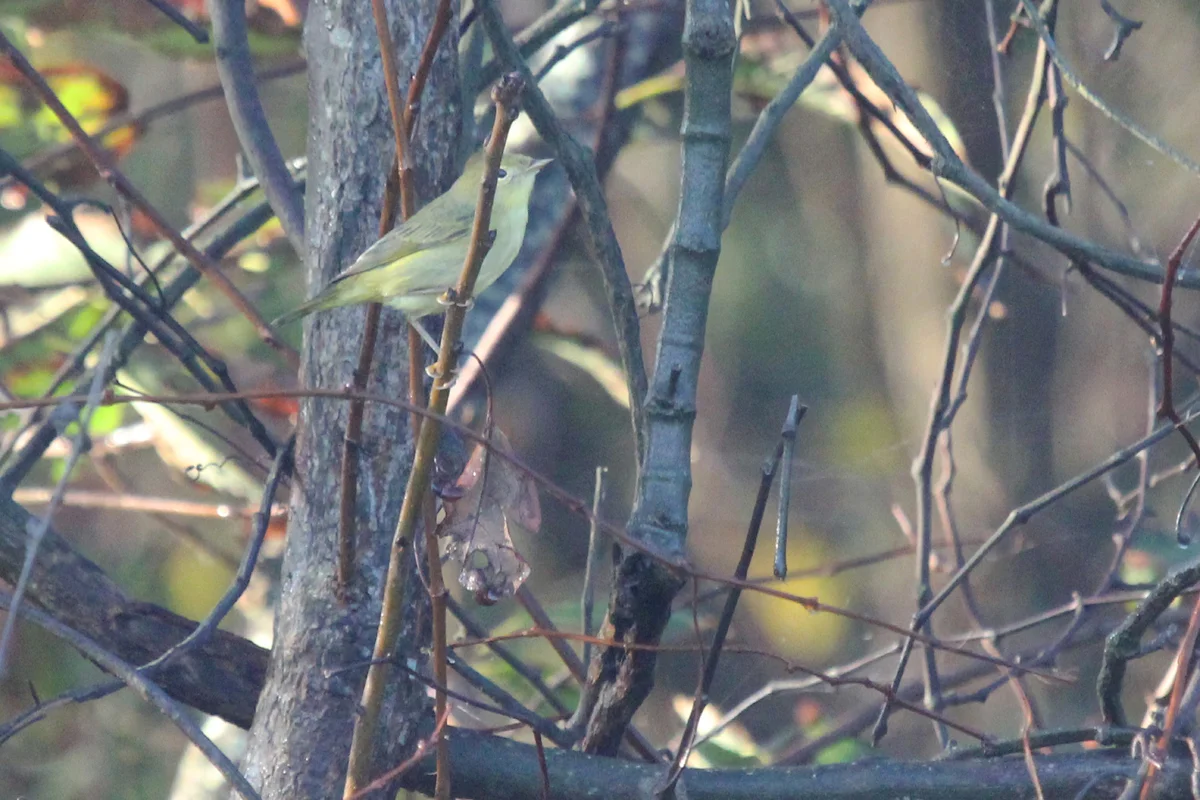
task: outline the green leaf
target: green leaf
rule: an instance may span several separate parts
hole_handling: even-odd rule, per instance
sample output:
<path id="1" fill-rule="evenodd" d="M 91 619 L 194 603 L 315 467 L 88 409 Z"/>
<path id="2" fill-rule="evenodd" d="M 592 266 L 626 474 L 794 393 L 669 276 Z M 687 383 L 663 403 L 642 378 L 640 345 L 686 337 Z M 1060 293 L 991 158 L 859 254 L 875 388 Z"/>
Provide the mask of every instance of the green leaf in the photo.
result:
<path id="1" fill-rule="evenodd" d="M 820 750 L 813 758 L 814 763 L 821 764 L 847 763 L 859 760 L 869 754 L 870 750 L 860 742 L 851 738 L 846 738 L 838 741 Z"/>

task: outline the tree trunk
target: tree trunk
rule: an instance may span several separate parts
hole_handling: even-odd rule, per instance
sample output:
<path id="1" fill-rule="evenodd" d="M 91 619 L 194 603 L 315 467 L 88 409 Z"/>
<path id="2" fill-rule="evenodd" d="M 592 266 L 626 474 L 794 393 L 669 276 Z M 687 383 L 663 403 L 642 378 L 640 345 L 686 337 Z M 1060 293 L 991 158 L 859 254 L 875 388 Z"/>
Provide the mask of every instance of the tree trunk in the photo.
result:
<path id="1" fill-rule="evenodd" d="M 245 770 L 264 798 L 325 798 L 340 796 L 356 709 L 378 625 L 382 581 L 409 468 L 411 445 L 406 414 L 374 404 L 367 407 L 361 451 L 356 572 L 347 605 L 335 598 L 340 463 L 347 408 L 345 402 L 325 399 L 305 401 L 299 416 L 295 486 L 268 680 L 258 703 Z M 394 149 L 377 36 L 369 1 L 327 0 L 310 4 L 305 39 L 309 68 L 309 175 L 306 201 L 307 271 L 310 294 L 348 264 L 376 238 L 383 187 Z M 452 29 L 443 41 L 424 93 L 419 124 L 413 138 L 419 193 L 425 199 L 448 185 L 461 122 L 455 33 Z M 300 379 L 305 386 L 335 388 L 348 384 L 360 345 L 364 309 L 356 307 L 317 315 L 307 324 Z M 425 687 L 396 672 L 378 740 L 377 770 L 397 762 L 421 735 L 416 726 L 427 719 Z M 390 397 L 407 396 L 407 349 L 403 320 L 385 310 L 369 391 Z M 406 87 L 431 24 L 437 2 L 388 2 L 401 86 Z M 409 580 L 410 593 L 401 658 L 418 658 L 428 632 L 427 602 L 420 579 Z"/>

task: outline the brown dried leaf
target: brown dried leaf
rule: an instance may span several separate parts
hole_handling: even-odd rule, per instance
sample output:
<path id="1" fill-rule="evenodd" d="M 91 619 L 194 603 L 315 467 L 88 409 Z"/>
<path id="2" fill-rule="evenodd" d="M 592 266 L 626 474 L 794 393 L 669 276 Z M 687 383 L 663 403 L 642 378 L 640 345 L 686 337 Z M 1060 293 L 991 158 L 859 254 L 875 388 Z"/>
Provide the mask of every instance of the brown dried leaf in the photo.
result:
<path id="1" fill-rule="evenodd" d="M 446 515 L 439 528 L 439 536 L 450 538 L 447 553 L 463 563 L 458 581 L 482 603 L 491 603 L 514 594 L 530 573 L 530 567 L 513 545 L 509 526 L 513 523 L 535 533 L 541 526 L 541 512 L 536 486 L 530 478 L 503 459 L 489 456 L 484 446 L 477 446 L 455 487 L 458 498 L 445 504 Z M 492 448 L 506 452 L 512 452 L 504 433 L 497 430 L 492 433 Z"/>

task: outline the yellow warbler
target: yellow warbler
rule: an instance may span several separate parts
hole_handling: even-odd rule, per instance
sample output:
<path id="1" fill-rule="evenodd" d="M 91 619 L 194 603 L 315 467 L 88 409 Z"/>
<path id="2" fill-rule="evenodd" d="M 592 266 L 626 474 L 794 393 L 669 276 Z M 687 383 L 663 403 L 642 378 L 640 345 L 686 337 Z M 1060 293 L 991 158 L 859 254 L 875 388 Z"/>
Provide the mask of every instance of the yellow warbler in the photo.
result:
<path id="1" fill-rule="evenodd" d="M 463 173 L 451 188 L 376 242 L 314 298 L 276 320 L 275 324 L 283 324 L 316 311 L 348 305 L 379 302 L 402 311 L 435 351 L 439 346 L 415 319 L 444 311 L 439 299 L 444 292 L 456 284 L 467 254 L 484 165 L 482 153 L 469 159 Z M 507 154 L 502 157 L 491 221 L 496 237 L 483 262 L 475 284 L 476 293 L 486 290 L 511 264 L 519 252 L 527 225 L 530 199 L 537 174 L 550 160 L 537 160 L 521 154 Z"/>

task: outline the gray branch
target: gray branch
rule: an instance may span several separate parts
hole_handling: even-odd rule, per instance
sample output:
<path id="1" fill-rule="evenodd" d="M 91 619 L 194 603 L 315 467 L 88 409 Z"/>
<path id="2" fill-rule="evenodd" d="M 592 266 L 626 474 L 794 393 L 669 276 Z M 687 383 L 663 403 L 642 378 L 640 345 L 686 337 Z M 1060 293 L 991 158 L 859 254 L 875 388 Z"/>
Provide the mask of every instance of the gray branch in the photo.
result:
<path id="1" fill-rule="evenodd" d="M 726 0 L 688 0 L 683 35 L 686 75 L 682 181 L 663 324 L 658 341 L 655 372 L 645 403 L 645 447 L 629 535 L 652 550 L 674 557 L 683 553 L 688 529 L 688 503 L 691 486 L 691 445 L 699 374 L 711 291 L 721 247 L 723 202 L 731 136 L 732 60 L 737 48 L 732 7 Z M 625 728 L 653 686 L 654 652 L 608 647 L 597 653 L 576 717 L 589 720 L 582 747 L 588 752 L 614 754 Z M 668 619 L 672 599 L 682 582 L 679 576 L 643 552 L 629 552 L 617 567 L 605 633 L 619 641 L 657 642 Z"/>
<path id="2" fill-rule="evenodd" d="M 270 204 L 296 252 L 303 258 L 305 251 L 303 195 L 297 191 L 277 142 L 272 133 L 258 93 L 248 40 L 244 0 L 207 0 L 213 30 L 217 68 L 233 124 L 242 149 Z"/>
<path id="3" fill-rule="evenodd" d="M 925 800 L 1010 800 L 1037 796 L 1024 758 L 1020 757 L 917 763 L 878 759 L 818 767 L 799 767 L 689 770 L 682 779 L 688 800 L 872 800 L 883 798 L 913 797 Z M 537 751 L 531 746 L 455 728 L 448 734 L 453 768 L 452 796 L 493 800 L 527 800 L 538 796 L 552 800 L 579 800 L 601 796 L 611 798 L 648 798 L 663 774 L 660 766 L 596 757 L 568 751 L 548 750 L 545 754 L 549 777 L 549 794 L 543 794 Z M 1142 762 L 1115 750 L 1066 755 L 1036 756 L 1037 774 L 1046 798 L 1072 798 L 1089 785 L 1088 800 L 1119 797 L 1125 781 L 1136 773 Z M 1190 768 L 1179 759 L 1172 759 L 1159 776 L 1155 798 L 1190 797 Z M 433 792 L 432 757 L 408 772 L 408 785 L 418 791 Z"/>
<path id="4" fill-rule="evenodd" d="M 847 45 L 871 78 L 912 122 L 934 151 L 930 169 L 935 176 L 955 183 L 1016 230 L 1043 241 L 1073 260 L 1088 262 L 1116 273 L 1160 284 L 1165 277 L 1161 265 L 1155 261 L 1146 261 L 1114 251 L 1048 223 L 1005 198 L 989 183 L 963 163 L 927 111 L 887 57 L 867 33 L 846 0 L 829 0 L 833 24 L 842 30 Z M 1181 270 L 1178 285 L 1189 289 L 1200 289 L 1200 274 L 1193 270 Z"/>

